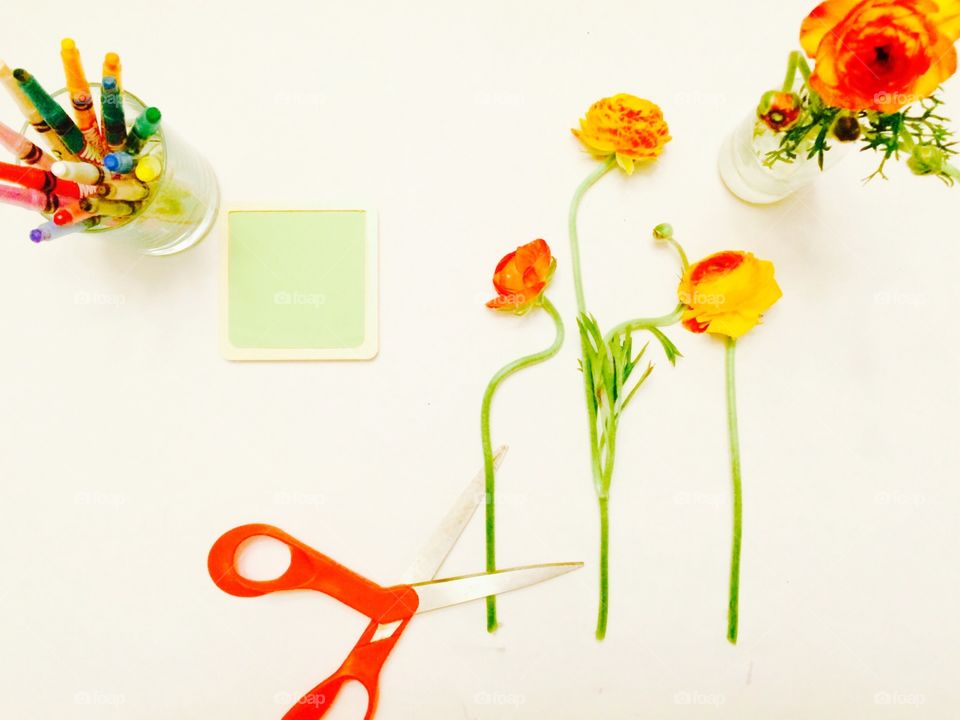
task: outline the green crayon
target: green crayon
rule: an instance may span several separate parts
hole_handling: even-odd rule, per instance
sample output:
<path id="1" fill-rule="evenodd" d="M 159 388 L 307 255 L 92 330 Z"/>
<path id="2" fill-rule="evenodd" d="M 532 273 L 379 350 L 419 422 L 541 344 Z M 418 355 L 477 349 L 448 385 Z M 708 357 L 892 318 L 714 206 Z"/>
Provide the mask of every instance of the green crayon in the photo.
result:
<path id="1" fill-rule="evenodd" d="M 101 107 L 105 138 L 108 146 L 112 150 L 123 149 L 126 139 L 126 128 L 122 97 L 118 88 L 116 79 L 112 77 L 103 77 Z"/>
<path id="2" fill-rule="evenodd" d="M 23 69 L 15 69 L 13 74 L 20 87 L 34 105 L 42 118 L 61 139 L 68 150 L 78 157 L 85 158 L 87 143 L 78 127 L 70 118 L 65 111 L 42 87 L 30 73 Z"/>
<path id="3" fill-rule="evenodd" d="M 125 151 L 133 155 L 137 155 L 140 151 L 147 140 L 156 133 L 159 127 L 161 118 L 161 112 L 155 107 L 148 107 L 136 119 L 127 136 Z"/>

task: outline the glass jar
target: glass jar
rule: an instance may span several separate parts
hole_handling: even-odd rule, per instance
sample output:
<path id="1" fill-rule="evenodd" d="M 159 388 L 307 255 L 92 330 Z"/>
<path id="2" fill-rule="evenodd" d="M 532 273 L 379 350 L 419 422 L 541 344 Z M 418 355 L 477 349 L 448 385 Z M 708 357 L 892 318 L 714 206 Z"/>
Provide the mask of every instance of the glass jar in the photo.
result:
<path id="1" fill-rule="evenodd" d="M 830 150 L 825 153 L 823 170 L 819 167 L 817 155 L 809 159 L 806 154 L 814 142 L 812 136 L 802 144 L 795 160 L 791 162 L 778 161 L 770 166 L 765 164 L 767 154 L 779 148 L 783 133 L 772 130 L 753 110 L 726 139 L 721 149 L 718 164 L 722 180 L 731 193 L 746 202 L 756 204 L 768 204 L 778 202 L 811 183 L 824 171 L 833 166 L 843 158 L 854 143 L 843 143 L 835 140 L 830 143 Z"/>
<path id="2" fill-rule="evenodd" d="M 216 178 L 208 162 L 191 146 L 172 130 L 164 119 L 157 133 L 147 141 L 141 151 L 141 155 L 155 155 L 162 163 L 162 174 L 148 183 L 151 192 L 135 213 L 127 217 L 110 220 L 110 224 L 88 229 L 84 233 L 101 235 L 109 240 L 138 248 L 145 254 L 157 256 L 168 255 L 186 250 L 199 242 L 208 234 L 216 220 L 219 207 L 219 190 Z M 137 97 L 124 89 L 123 94 L 124 116 L 129 126 L 148 106 Z M 68 90 L 62 89 L 52 95 L 69 111 L 70 103 Z M 95 107 L 99 107 L 99 84 L 90 83 Z M 30 125 L 24 125 L 23 134 L 34 133 Z"/>

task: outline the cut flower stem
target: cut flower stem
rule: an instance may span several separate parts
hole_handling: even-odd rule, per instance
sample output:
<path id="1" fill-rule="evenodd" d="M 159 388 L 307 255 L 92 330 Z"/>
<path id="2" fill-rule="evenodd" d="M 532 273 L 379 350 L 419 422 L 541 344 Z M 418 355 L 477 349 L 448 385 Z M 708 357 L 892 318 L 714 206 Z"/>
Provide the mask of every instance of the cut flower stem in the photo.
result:
<path id="1" fill-rule="evenodd" d="M 504 380 L 520 370 L 545 361 L 556 355 L 562 346 L 565 332 L 562 319 L 555 307 L 546 296 L 541 296 L 538 305 L 544 309 L 554 322 L 556 335 L 552 344 L 543 351 L 522 357 L 506 365 L 495 373 L 488 384 L 483 397 L 481 412 L 481 433 L 484 462 L 485 492 L 486 572 L 496 571 L 495 534 L 495 506 L 494 502 L 495 482 L 495 472 L 490 429 L 490 414 L 493 397 L 497 389 Z M 496 596 L 487 596 L 486 601 L 487 629 L 490 633 L 495 632 L 498 626 Z"/>

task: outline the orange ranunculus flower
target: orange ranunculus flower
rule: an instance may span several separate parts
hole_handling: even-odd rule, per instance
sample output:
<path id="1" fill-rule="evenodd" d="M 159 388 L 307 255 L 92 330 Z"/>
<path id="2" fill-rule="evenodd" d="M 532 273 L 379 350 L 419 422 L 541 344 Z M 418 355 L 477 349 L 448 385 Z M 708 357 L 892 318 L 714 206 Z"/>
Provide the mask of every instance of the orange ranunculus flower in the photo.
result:
<path id="1" fill-rule="evenodd" d="M 957 53 L 953 44 L 960 36 L 960 0 L 827 0 L 812 11 L 801 26 L 801 44 L 807 54 L 816 60 L 810 85 L 828 105 L 856 111 L 869 110 L 891 113 L 910 103 L 930 96 L 957 68 Z"/>
<path id="2" fill-rule="evenodd" d="M 650 101 L 627 94 L 619 94 L 594 103 L 580 122 L 580 128 L 571 131 L 596 157 L 607 158 L 615 155 L 617 162 L 627 174 L 632 174 L 635 161 L 654 158 L 660 155 L 665 144 L 671 139 L 668 126 L 659 107 Z"/>
<path id="3" fill-rule="evenodd" d="M 556 262 L 547 243 L 540 238 L 504 256 L 496 267 L 493 280 L 498 296 L 486 304 L 489 308 L 521 314 L 526 313 L 540 298 L 552 276 L 556 266 Z"/>
<path id="4" fill-rule="evenodd" d="M 687 330 L 697 333 L 707 332 L 738 338 L 758 324 L 762 315 L 781 297 L 782 293 L 774 277 L 774 267 L 771 262 L 759 259 L 750 253 L 738 251 L 724 251 L 712 255 L 690 266 L 685 272 L 678 289 L 679 301 L 687 306 L 682 321 Z"/>

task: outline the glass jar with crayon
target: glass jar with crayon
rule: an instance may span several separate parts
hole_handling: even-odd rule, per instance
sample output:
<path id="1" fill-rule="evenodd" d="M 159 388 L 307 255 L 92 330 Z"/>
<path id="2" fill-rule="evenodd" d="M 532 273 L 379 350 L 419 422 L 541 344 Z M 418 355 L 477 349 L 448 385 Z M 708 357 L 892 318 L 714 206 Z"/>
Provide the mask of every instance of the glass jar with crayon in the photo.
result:
<path id="1" fill-rule="evenodd" d="M 106 239 L 134 246 L 151 255 L 168 255 L 192 247 L 210 231 L 218 215 L 219 191 L 214 173 L 206 160 L 162 122 L 161 112 L 122 88 L 119 57 L 108 52 L 103 65 L 103 83 L 87 83 L 74 42 L 66 38 L 60 47 L 67 87 L 51 94 L 27 70 L 13 69 L 0 62 L 0 79 L 27 119 L 20 133 L 0 123 L 0 142 L 12 152 L 19 164 L 0 163 L 0 200 L 37 210 L 48 219 L 29 232 L 31 240 L 40 243 L 75 234 L 102 234 Z"/>

